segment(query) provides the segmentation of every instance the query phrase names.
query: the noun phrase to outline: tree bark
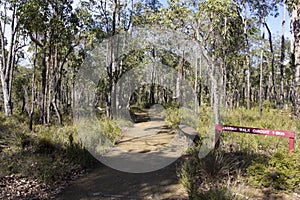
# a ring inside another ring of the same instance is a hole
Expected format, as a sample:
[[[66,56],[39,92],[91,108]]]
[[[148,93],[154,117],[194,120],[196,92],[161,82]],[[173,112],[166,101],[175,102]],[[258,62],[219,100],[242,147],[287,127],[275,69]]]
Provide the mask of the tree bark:
[[[263,90],[263,72],[264,58],[264,54],[265,40],[264,42],[265,38],[265,19],[261,19],[263,20],[262,25],[262,32],[261,43],[261,47],[260,64],[260,68],[259,85],[259,111],[260,117],[262,114],[262,106]]]
[[[35,45],[35,49],[33,65],[32,79],[31,92],[31,106],[29,114],[29,128],[32,132],[33,126],[33,119],[34,111],[35,97],[36,89],[35,78],[37,58],[37,49],[38,47],[36,43]]]
[[[210,77],[212,81],[211,92],[211,104],[213,108],[214,114],[214,124],[220,124],[220,118],[219,103],[218,88],[217,81],[219,77],[217,75],[217,69],[215,65],[215,33],[212,21],[213,21],[214,16],[215,15],[211,14],[211,23],[210,27],[211,41],[211,65]]]
[[[246,103],[247,109],[250,109],[251,105],[250,106],[251,100],[251,74],[250,55],[249,45],[248,28],[248,23],[247,4],[246,0],[244,0],[242,1],[244,13],[242,14],[240,14],[242,19],[243,25],[243,31],[245,43],[244,44],[245,62],[245,66],[247,70],[246,78],[247,82],[246,97]]]
[[[286,14],[286,8],[287,0],[284,0],[284,7],[282,23],[281,41],[281,45],[280,62],[280,105],[281,108],[284,104],[285,99],[284,90],[284,69],[285,51],[285,32]]]
[[[269,38],[270,51],[272,56],[271,65],[271,86],[270,84],[271,89],[271,93],[270,100],[275,100],[275,105],[277,105],[277,93],[275,81],[275,60],[273,46],[272,40],[272,36],[271,31],[266,23],[265,22],[265,26],[268,32]]]
[[[198,53],[196,53],[195,66],[195,74],[194,89],[194,111],[196,114],[198,110],[198,106],[199,106],[197,102],[198,102],[197,99],[197,92],[198,76]],[[201,61],[201,58],[200,59]]]
[[[222,93],[223,91],[222,102],[223,106],[226,107],[227,91],[227,67],[226,65],[227,61],[227,57],[226,53],[227,53],[225,48],[223,48],[223,57],[224,55],[222,66],[222,79],[221,79],[222,81],[221,85],[223,86],[223,90]],[[224,22],[225,25],[224,29],[224,33],[223,38],[225,44],[226,44],[227,34],[227,17],[225,17]]]
[[[295,97],[296,107],[296,114],[298,114],[300,109],[300,65],[300,1],[298,0],[293,7],[292,19],[293,25],[294,46],[293,50],[294,60],[294,66],[296,70],[295,77],[295,81],[296,93]]]
[[[47,117],[46,119],[47,111],[47,93],[48,89],[47,84],[48,79],[47,76],[48,72],[47,57],[47,55],[46,50],[43,45],[43,54],[42,69],[42,118],[43,124],[46,124],[47,122]],[[44,37],[44,41],[48,40],[47,39],[47,34],[45,30]]]
[[[0,35],[1,51],[1,55],[2,59],[1,62],[0,75],[2,88],[4,107],[5,115],[8,116],[12,114],[12,106],[11,95],[12,85],[13,73],[16,60],[15,61],[16,56],[17,46],[18,45],[17,40],[18,35],[19,27],[17,16],[17,6],[16,2],[11,2],[12,10],[10,15],[11,19],[10,26],[10,33],[11,31],[10,39],[8,43],[8,47],[9,48],[5,49],[6,38],[7,39],[5,36],[6,32],[6,22],[1,20],[0,23]],[[9,13],[8,14],[6,8],[4,11],[4,16],[8,17]],[[6,1],[5,4],[7,3]]]

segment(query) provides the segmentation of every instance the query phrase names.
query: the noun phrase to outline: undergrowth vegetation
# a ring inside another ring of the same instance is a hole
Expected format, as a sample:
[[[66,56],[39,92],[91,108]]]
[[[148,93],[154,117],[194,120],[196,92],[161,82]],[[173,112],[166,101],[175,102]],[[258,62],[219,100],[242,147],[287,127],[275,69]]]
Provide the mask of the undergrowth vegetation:
[[[44,183],[51,185],[58,181],[61,181],[75,174],[80,174],[84,169],[96,166],[99,162],[87,151],[78,137],[74,125],[70,123],[63,126],[55,125],[47,126],[37,125],[36,124],[31,132],[28,128],[26,119],[19,116],[4,117],[1,114],[0,119],[2,122],[0,126],[1,135],[0,136],[0,174],[1,176],[13,174],[22,177],[34,178]],[[100,121],[101,125],[105,131],[103,132],[111,134],[116,132],[112,131],[115,129],[116,125],[107,121]],[[109,135],[108,135],[108,137],[114,137]]]
[[[266,159],[259,158],[255,159],[251,165],[247,168],[247,172],[249,177],[249,181],[255,186],[271,187],[277,190],[283,190],[288,192],[292,192],[296,189],[299,189],[300,183],[300,160],[299,153],[293,153],[287,156],[287,151],[283,150],[278,150],[275,154]]]
[[[190,199],[242,199],[246,197],[241,188],[250,187],[257,188],[260,190],[267,189],[274,193],[288,193],[299,192],[300,188],[300,168],[299,133],[300,128],[298,119],[293,118],[291,111],[287,110],[277,110],[269,107],[265,107],[266,111],[260,117],[256,108],[249,110],[242,108],[232,109],[222,113],[223,118],[222,123],[228,125],[295,131],[296,133],[294,153],[288,154],[288,150],[289,138],[284,138],[240,133],[222,132],[221,137],[221,144],[218,150],[214,150],[208,154],[205,158],[199,159],[198,155],[198,151],[201,145],[192,147],[187,153],[181,167],[178,171],[178,175],[181,183],[185,186],[189,194]],[[197,128],[198,134],[202,140],[208,134],[215,134],[209,130],[211,116],[209,108],[203,107],[200,110],[200,121]],[[166,120],[169,126],[174,127],[179,123],[181,117],[177,108],[168,108]]]
[[[288,154],[288,139],[284,138],[240,133],[222,132],[221,137],[221,144],[218,150],[211,151],[206,157],[199,159],[198,154],[203,138],[210,134],[214,134],[211,130],[211,113],[209,107],[200,107],[200,113],[199,118],[192,118],[188,111],[169,106],[166,110],[166,121],[169,126],[176,129],[182,121],[197,129],[200,141],[188,150],[183,158],[177,173],[180,181],[186,188],[190,199],[243,199],[248,195],[243,193],[243,188],[250,186],[254,188],[262,189],[266,188],[273,192],[283,192],[288,193],[299,192],[300,178],[300,168],[299,133],[299,120],[295,120],[289,110],[277,110],[270,108],[260,117],[256,108],[249,110],[241,108],[226,111],[222,113],[223,124],[240,126],[296,131],[295,148],[294,153]],[[77,135],[75,126],[69,122],[63,126],[53,125],[49,126],[35,125],[33,130],[29,131],[27,118],[20,115],[8,117],[0,116],[1,123],[0,128],[0,175],[14,174],[19,176],[36,178],[40,181],[51,185],[63,177],[67,177],[75,171],[79,171],[94,166],[98,163],[84,147],[84,141]],[[113,144],[121,137],[122,131],[119,124],[131,127],[131,123],[124,121],[113,121],[101,116],[98,121],[102,132]],[[97,143],[94,148],[100,147],[103,143]],[[95,138],[100,138],[96,133]],[[140,119],[136,115],[136,120]]]

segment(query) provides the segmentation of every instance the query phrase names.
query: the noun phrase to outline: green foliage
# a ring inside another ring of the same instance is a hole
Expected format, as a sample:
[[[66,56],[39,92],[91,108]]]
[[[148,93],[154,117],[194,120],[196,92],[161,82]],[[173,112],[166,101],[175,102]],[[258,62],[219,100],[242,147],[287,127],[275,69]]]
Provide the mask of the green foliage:
[[[294,153],[287,155],[288,144],[289,140],[284,138],[276,137],[269,137],[258,135],[247,134],[227,132],[222,132],[221,137],[221,145],[219,150],[210,152],[205,158],[199,160],[196,148],[193,148],[188,151],[188,157],[184,162],[178,174],[180,181],[186,188],[191,199],[235,199],[238,197],[231,192],[234,189],[236,182],[252,185],[258,187],[266,187],[273,190],[289,192],[294,190],[299,187],[300,175],[300,162],[298,137],[296,138],[295,149]],[[298,122],[293,119],[289,110],[274,110],[271,105],[264,104],[268,112],[264,112],[262,116],[258,115],[257,108],[249,110],[244,108],[240,108],[229,110],[224,116],[224,124],[251,127],[285,130],[299,130]],[[210,108],[201,106],[200,111],[199,135],[208,134],[208,126],[210,119]]]
[[[36,51],[32,52],[30,68],[19,67],[14,73],[12,95],[15,111],[20,107],[25,111],[25,98],[30,101],[33,63],[35,63],[36,81],[36,96],[34,122],[41,122],[42,105],[38,102],[42,97],[43,87],[49,88],[49,96],[45,96],[46,100],[55,96],[60,110],[67,109],[68,103],[75,99],[65,99],[73,88],[74,78],[93,41],[101,42],[104,37],[113,35],[124,29],[131,30],[131,25],[141,25],[158,23],[163,27],[171,28],[187,34],[189,38],[197,42],[208,51],[207,55],[214,55],[217,59],[211,63],[217,68],[222,69],[224,76],[219,78],[228,81],[224,84],[228,100],[237,106],[245,101],[245,86],[246,64],[245,55],[249,53],[253,61],[250,65],[252,100],[257,98],[256,91],[259,85],[258,63],[261,49],[258,31],[263,19],[270,15],[277,15],[277,1],[261,1],[255,0],[242,2],[225,0],[189,1],[169,0],[169,6],[164,8],[156,1],[137,2],[132,5],[119,2],[102,7],[103,2],[91,1],[82,2],[82,8],[73,9],[71,0],[59,1],[6,1],[0,5],[6,3],[12,9],[11,5],[18,2],[17,16],[13,18],[2,16],[6,26],[14,18],[18,19],[14,26],[18,28],[15,35],[21,38],[28,36],[32,45],[36,43]],[[74,127],[67,125],[63,127],[53,125],[49,127],[35,125],[32,133],[28,129],[28,116],[13,116],[5,119],[0,113],[0,129],[1,161],[0,168],[12,173],[30,174],[30,169],[36,169],[36,175],[45,181],[55,180],[61,174],[68,170],[68,165],[76,163],[85,166],[91,158],[84,146],[91,146],[99,150],[103,144],[94,124],[89,124],[91,131],[85,140],[77,136]],[[257,158],[248,168],[251,181],[258,186],[272,187],[279,190],[293,190],[299,183],[299,135],[296,139],[296,153],[285,157],[288,140],[277,137],[223,132],[221,150],[233,152],[245,152],[257,155],[266,155],[265,159]],[[224,185],[211,187],[206,191],[198,192],[199,181],[213,184],[215,180],[226,178],[226,174],[234,171],[235,160],[223,152],[213,152],[200,161],[194,151],[191,156],[183,165],[180,174],[181,181],[188,190],[191,198],[217,199],[231,197]],[[299,131],[300,127],[298,121],[294,121],[289,110],[275,110],[273,91],[269,91],[279,83],[279,75],[274,74],[276,83],[270,85],[266,83],[272,74],[271,65],[266,62],[272,55],[265,50],[263,79],[266,99],[271,99],[263,102],[263,114],[259,117],[256,106],[250,110],[239,108],[229,111],[223,123],[235,125]],[[202,106],[198,119],[185,110],[180,110],[176,104],[167,106],[166,117],[167,126],[177,130],[180,122],[185,122],[198,130],[200,140],[210,133],[211,111],[208,106]],[[146,54],[153,53],[146,49],[136,49],[118,61],[122,72],[117,70],[108,77],[102,77],[99,83],[99,99],[106,102],[110,83],[115,82],[128,70],[147,63]],[[184,69],[184,78],[194,85],[194,71],[191,63],[181,63],[181,56],[166,50],[162,51],[153,49],[157,60],[161,60],[164,65],[170,66],[177,70]],[[102,117],[96,125],[113,145],[121,136],[121,129],[117,122]],[[198,88],[202,105],[210,100],[209,82],[202,73],[198,78]],[[294,72],[289,65],[285,65],[283,93],[290,94],[290,85]],[[137,97],[137,103],[142,108],[150,105],[142,94],[150,90],[149,84]],[[23,44],[22,39],[16,38],[14,48],[17,54],[10,56],[22,58],[23,54],[18,46]],[[61,113],[65,122],[72,112],[66,111]],[[275,63],[279,63],[280,52],[275,52]],[[2,53],[5,62],[8,52],[4,49]],[[287,1],[290,8],[297,0]],[[47,69],[41,69],[42,66],[53,70],[47,74]],[[168,90],[166,98],[174,96]],[[274,49],[279,49],[280,39]],[[131,125],[127,121],[118,123]],[[141,76],[137,74],[137,79],[142,80]],[[156,85],[154,91],[160,91]],[[49,107],[50,112],[52,116],[53,109]],[[111,70],[103,70],[104,74]],[[252,44],[246,47],[250,40]],[[33,45],[28,50],[33,51]],[[9,38],[2,38],[3,42]]]
[[[199,172],[202,179],[204,179],[207,184],[215,182],[227,180],[225,179],[228,178],[228,175],[233,173],[235,169],[236,166],[238,166],[239,162],[229,155],[224,154],[224,152],[220,151],[212,151],[204,158],[200,160],[199,165]]]
[[[40,139],[36,141],[35,148],[37,153],[44,154],[51,154],[55,152],[57,148],[54,143],[50,139],[44,138],[40,138]]]
[[[106,149],[108,147],[113,146],[116,141],[120,139],[122,131],[120,127],[117,123],[116,121],[108,119],[107,117],[103,116],[97,121],[86,120],[76,121],[76,125],[78,132],[79,135],[74,135],[74,136],[79,143],[82,143],[82,145],[95,155],[102,154]]]
[[[223,186],[224,187],[218,188],[214,188],[204,192],[197,195],[197,200],[229,200],[236,199],[233,193],[227,188]]]
[[[289,139],[277,137],[270,137],[259,135],[254,135],[248,134],[223,132],[222,135],[223,144],[221,148],[233,151],[239,151],[257,154],[264,155],[256,158],[247,168],[247,175],[249,182],[255,186],[259,187],[261,186],[275,189],[276,190],[291,191],[299,186],[300,179],[299,174],[300,167],[299,152],[299,145],[297,135],[296,133],[295,151],[292,155],[287,155],[288,145]],[[297,131],[299,128],[298,122],[292,118],[291,110],[275,110],[270,102],[264,102],[264,108],[268,112],[263,112],[261,118],[257,112],[257,108],[249,110],[242,108],[232,110],[227,114],[227,118],[225,120],[225,124],[272,129]]]
[[[252,164],[247,168],[249,178],[248,180],[255,186],[261,186],[275,189],[276,190],[292,191],[297,188],[299,188],[300,182],[300,165],[299,154],[293,153],[287,156],[287,151],[282,150],[278,150],[277,152],[266,159],[258,159],[254,160]]]
[[[108,137],[109,140],[113,143],[115,143],[119,138],[120,140],[122,130],[121,129],[118,124],[114,121],[107,118],[108,117],[103,117],[99,120],[99,124],[101,128],[102,134],[103,134]]]
[[[24,109],[26,109],[24,104],[26,100],[30,99],[31,97],[31,90],[30,92],[31,85],[30,80],[32,73],[32,69],[23,67],[22,66],[18,66],[14,73],[14,77],[13,86],[14,90],[12,92],[12,98],[15,99],[16,103],[14,106],[15,111],[16,110],[20,110],[20,112],[24,112]],[[27,107],[29,106],[28,104]]]
[[[233,109],[226,113],[223,124],[240,126],[271,129],[296,131],[300,129],[297,121],[293,120],[290,110],[277,110],[270,108],[268,112],[263,112],[262,116],[258,115],[257,108],[253,108],[250,110],[243,108],[236,108],[238,109]],[[288,138],[272,137],[257,135],[239,133],[223,132],[221,136],[224,143],[225,148],[231,146],[236,150],[247,151],[257,153],[262,153],[271,154],[279,148],[283,148],[287,149],[289,140]],[[296,139],[296,149],[300,147]]]
[[[198,193],[198,189],[196,183],[196,181],[198,176],[199,164],[199,159],[196,152],[197,152],[197,149],[193,149],[192,151],[191,149],[191,155],[188,157],[186,159],[181,166],[177,173],[179,178],[180,183],[186,188],[188,195],[190,199],[194,199],[197,197]]]
[[[165,121],[166,119],[167,126],[171,127],[173,129],[178,129],[180,120],[179,111],[179,109],[177,108],[168,108],[166,111],[166,116]]]
[[[269,112],[270,109],[275,109],[276,107],[274,102],[267,101],[263,101],[263,105],[262,103],[263,109],[267,112]]]
[[[190,150],[190,154],[184,161],[178,173],[179,178],[180,182],[187,190],[190,199],[232,199],[233,195],[228,188],[227,181],[233,179],[232,175],[236,175],[238,170],[239,164],[238,160],[225,153],[221,151],[213,151],[208,154],[205,158],[199,159],[198,156],[198,152],[199,148],[194,148]]]
[[[177,108],[176,104],[172,104],[169,108],[166,109],[166,116],[165,120],[168,126],[174,129],[178,129],[179,122],[184,123],[198,130],[199,133],[206,133],[207,130],[208,132],[210,122],[210,118],[209,109],[202,107],[200,109],[200,115],[198,115],[194,113],[188,109],[182,108]]]
[[[41,181],[48,184],[53,184],[74,171],[76,167],[77,171],[87,167],[93,167],[97,162],[82,145],[78,139],[74,127],[70,125],[60,126],[44,126],[36,125],[31,133],[28,129],[27,121],[20,117],[13,116],[4,118],[0,115],[2,122],[0,126],[0,129],[3,134],[0,135],[0,142],[1,146],[0,157],[0,175],[6,175],[13,174],[21,176],[36,178]]]

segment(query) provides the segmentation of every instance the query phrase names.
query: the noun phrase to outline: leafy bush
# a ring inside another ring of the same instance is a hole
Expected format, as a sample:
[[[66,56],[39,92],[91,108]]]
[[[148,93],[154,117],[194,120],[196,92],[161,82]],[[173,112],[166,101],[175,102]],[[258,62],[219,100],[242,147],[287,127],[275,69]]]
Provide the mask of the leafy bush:
[[[7,175],[14,174],[20,176],[32,178],[36,178],[44,183],[51,184],[62,179],[66,174],[70,173],[76,165],[81,168],[94,166],[97,162],[81,144],[75,133],[75,127],[71,125],[66,125],[63,127],[54,125],[50,126],[46,126],[38,125],[34,126],[34,129],[31,133],[28,128],[27,122],[20,118],[12,116],[12,117],[3,118],[3,123],[1,123],[0,128],[5,133],[0,140],[1,143],[5,144],[0,152],[0,175]],[[70,136],[74,137],[70,142]]]
[[[237,197],[232,194],[230,190],[235,190],[234,187],[250,183],[255,186],[260,187],[265,187],[286,192],[295,190],[300,184],[300,172],[299,135],[296,133],[295,146],[295,152],[287,157],[287,149],[289,140],[285,138],[248,134],[228,132],[221,133],[221,145],[218,151],[213,151],[200,161],[197,156],[198,151],[191,148],[191,153],[183,164],[178,174],[181,182],[186,188],[191,199],[236,199]],[[300,127],[299,123],[292,118],[290,110],[275,110],[272,105],[264,105],[268,112],[263,112],[262,116],[259,115],[257,108],[250,109],[240,108],[228,110],[225,116],[223,124],[250,127],[297,131]],[[210,109],[206,107],[200,107],[200,121],[198,124],[198,131],[200,138],[208,134],[210,121]],[[172,119],[177,119],[173,116]]]
[[[171,107],[171,108],[166,109],[166,116],[165,120],[168,126],[174,129],[178,129],[179,124],[180,122],[185,124],[196,129],[202,129],[202,128],[207,126],[209,121],[207,116],[202,113],[201,114],[200,116],[195,114],[194,112],[188,109],[182,108],[178,109],[180,108]]]
[[[109,119],[104,116],[97,121],[89,120],[85,120],[83,119],[79,121],[76,121],[76,125],[78,132],[78,133],[74,135],[75,141],[79,142],[79,143],[93,154],[96,155],[100,155],[106,151],[108,146],[109,147],[115,144],[115,142],[119,140],[121,136],[122,131],[120,127],[117,123],[116,121],[112,120]]]
[[[276,106],[274,102],[266,101],[267,100],[263,101],[262,106],[264,110],[268,112],[270,109],[275,109],[276,107]]]
[[[166,111],[166,116],[165,120],[167,124],[167,126],[173,129],[178,129],[180,120],[179,111],[179,109],[177,108],[168,108]]]
[[[29,146],[31,142],[32,142],[30,137],[28,136],[30,135],[28,135],[23,132],[16,132],[15,134],[14,132],[14,137],[16,146],[23,149],[24,148],[27,146]]]
[[[122,130],[116,122],[105,117],[103,117],[99,120],[99,124],[101,129],[102,134],[103,134],[108,137],[109,140],[113,143],[115,143],[119,138],[120,140]]]
[[[287,152],[282,150],[278,150],[277,152],[269,157],[269,159],[258,159],[254,160],[252,164],[247,168],[247,171],[249,176],[248,180],[255,186],[259,186],[268,187],[278,190],[292,191],[300,186],[300,165],[299,154],[293,153],[287,156]]]
[[[51,154],[55,152],[58,147],[59,146],[57,146],[49,139],[45,138],[41,138],[36,141],[35,148],[37,153],[46,154]]]
[[[286,130],[295,131],[299,130],[299,123],[293,119],[289,110],[276,110],[270,108],[268,112],[263,112],[262,116],[259,115],[257,108],[253,108],[249,110],[242,108],[238,108],[229,111],[224,119],[223,124],[240,126],[262,128],[282,130]],[[282,148],[287,148],[289,142],[287,138],[273,137],[258,135],[247,134],[239,133],[233,133],[223,132],[221,137],[224,143],[225,143],[224,148],[231,146],[234,146],[236,150],[253,152],[254,153],[261,153],[269,155],[274,153],[277,149]],[[296,142],[295,149],[300,148],[296,138]]]

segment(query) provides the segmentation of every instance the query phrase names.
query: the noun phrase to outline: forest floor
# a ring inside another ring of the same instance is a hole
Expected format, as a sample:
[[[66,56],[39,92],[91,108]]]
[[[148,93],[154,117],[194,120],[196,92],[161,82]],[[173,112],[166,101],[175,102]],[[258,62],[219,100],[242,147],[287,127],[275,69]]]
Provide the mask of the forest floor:
[[[134,114],[135,123],[132,127],[128,128],[121,140],[104,156],[110,161],[108,163],[114,165],[114,169],[103,164],[92,170],[82,177],[74,181],[58,195],[55,199],[62,200],[74,199],[75,200],[104,200],[113,199],[117,200],[130,199],[134,200],[143,199],[172,200],[188,199],[187,193],[184,187],[179,182],[177,171],[180,167],[182,158],[175,161],[179,157],[178,153],[182,153],[182,149],[177,146],[172,146],[174,141],[177,143],[183,143],[182,147],[187,145],[180,138],[176,138],[177,134],[166,126],[165,122],[157,111],[149,109]],[[235,193],[239,199],[280,199],[284,200],[293,199],[300,199],[299,194],[274,193],[266,189],[253,188],[247,184],[243,186],[237,186]],[[158,168],[156,164],[164,161],[169,162],[168,159],[175,160],[172,164],[155,171],[146,173],[130,173],[121,171],[137,171],[144,165],[144,170],[148,171],[152,168]],[[145,161],[143,156],[147,156],[152,162]],[[151,156],[155,157],[154,160]]]
[[[57,138],[56,132],[66,137],[74,128],[66,127],[57,130],[57,126],[39,129],[29,135],[20,135],[19,131],[24,124],[16,122],[14,118],[5,120],[0,128],[1,132],[6,134],[11,132],[10,138],[1,138],[0,142],[4,147],[0,152],[0,199],[15,200],[21,200],[38,199],[42,200],[51,199],[67,200],[94,199],[100,200],[113,199],[118,200],[133,199],[166,199],[189,199],[186,190],[190,190],[181,177],[184,164],[190,161],[197,171],[196,175],[191,174],[191,180],[198,189],[205,189],[206,180],[201,178],[200,172],[190,151],[184,152],[190,142],[182,135],[167,127],[159,109],[151,108],[152,109],[134,110],[132,112],[135,123],[127,127],[123,127],[124,132],[122,138],[108,151],[102,155],[109,167],[94,159],[88,152],[82,150],[81,146],[65,144],[61,146],[53,141],[34,134],[47,134]],[[255,188],[246,182],[248,175],[244,169],[237,167],[241,172],[238,179],[236,173],[229,175],[233,183],[228,187],[235,197],[230,199],[266,199],[300,200],[300,190],[296,189],[290,193],[275,191],[270,188]],[[236,154],[228,151],[224,154],[235,160],[248,161],[251,154]],[[188,127],[179,127],[186,134],[194,132]],[[210,164],[207,171],[215,170]],[[226,162],[220,166],[227,166]],[[81,167],[80,163],[87,163]],[[20,127],[15,126],[19,123]],[[208,199],[206,195],[204,199]]]
[[[187,195],[183,186],[179,183],[176,171],[178,164],[177,158],[179,158],[182,151],[181,147],[186,146],[185,142],[181,141],[182,144],[179,149],[174,143],[178,143],[178,134],[166,127],[164,119],[154,110],[149,109],[139,113],[135,113],[135,119],[136,123],[131,127],[127,129],[125,134],[115,147],[104,156],[109,159],[109,163],[116,166],[115,168],[120,169],[121,171],[102,165],[91,171],[85,176],[71,183],[57,198],[58,200],[77,199],[154,199],[187,199]],[[172,163],[172,160],[177,162],[167,166],[167,162]],[[141,172],[145,171],[147,173],[127,173],[129,172]],[[154,168],[159,170],[152,171]]]

